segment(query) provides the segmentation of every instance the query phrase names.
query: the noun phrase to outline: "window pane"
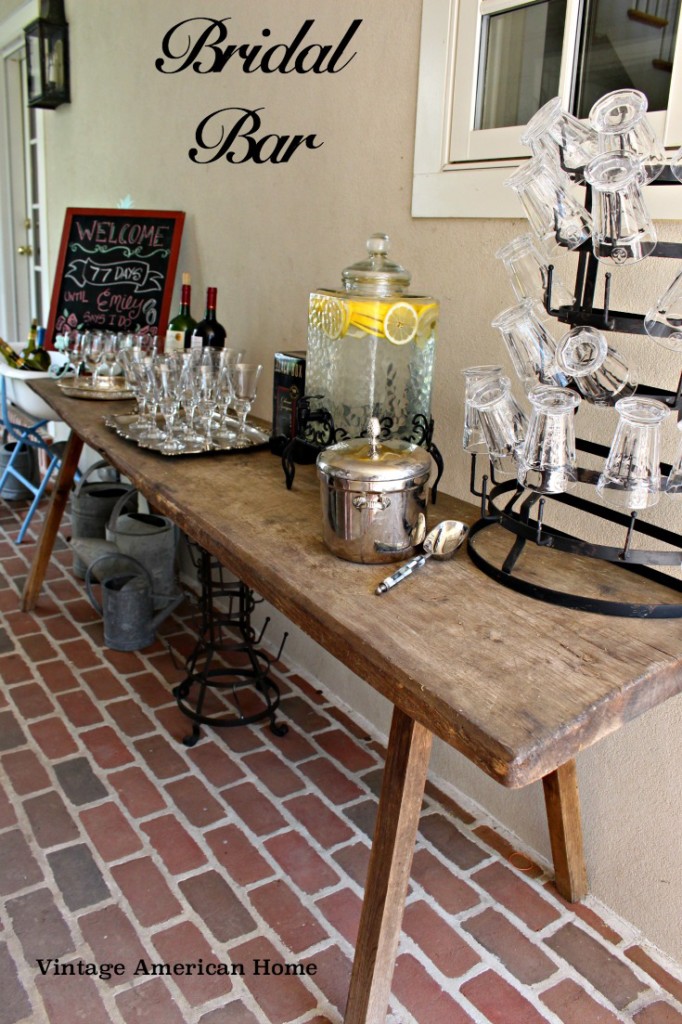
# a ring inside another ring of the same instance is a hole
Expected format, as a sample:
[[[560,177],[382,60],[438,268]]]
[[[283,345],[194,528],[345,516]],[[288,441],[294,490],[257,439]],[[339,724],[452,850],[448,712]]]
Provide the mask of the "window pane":
[[[539,2],[484,17],[482,22],[481,43],[481,57],[478,80],[475,128],[488,129],[525,124],[538,109],[558,92],[561,55],[566,13],[566,0],[541,0]]]
[[[610,91],[627,88],[639,89],[647,95],[650,111],[666,110],[668,103],[673,55],[679,17],[680,0],[631,0],[627,3],[610,0],[590,0],[584,24],[577,78],[575,111],[579,117],[585,118],[596,100]]]

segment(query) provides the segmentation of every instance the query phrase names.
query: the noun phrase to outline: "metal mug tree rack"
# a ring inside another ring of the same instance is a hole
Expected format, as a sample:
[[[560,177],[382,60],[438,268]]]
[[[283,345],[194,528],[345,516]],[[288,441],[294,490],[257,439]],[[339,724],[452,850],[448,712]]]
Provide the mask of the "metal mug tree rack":
[[[468,542],[469,555],[478,567],[497,582],[528,595],[551,603],[598,613],[633,617],[682,618],[682,581],[660,571],[666,567],[682,567],[682,538],[679,534],[640,519],[636,510],[627,515],[576,493],[569,492],[547,495],[527,490],[515,480],[496,481],[491,462],[487,473],[479,474],[476,454],[472,454],[470,485],[471,493],[480,499],[481,516],[470,531]],[[635,574],[665,585],[676,597],[674,601],[651,604],[625,600],[612,600],[554,589],[525,578],[517,572],[519,560],[527,544],[609,562]],[[603,306],[596,306],[598,262],[589,239],[579,248],[573,304],[554,308],[552,301],[552,265],[548,271],[544,305],[549,315],[570,326],[592,327],[607,333],[645,334],[644,314],[616,311],[611,308],[611,273],[604,274]],[[621,530],[622,543],[611,545],[590,543],[546,524],[544,520],[547,499],[613,524]],[[495,524],[514,534],[515,540],[501,565],[494,562],[479,549],[476,538]],[[682,373],[674,392],[642,384],[637,385],[636,395],[656,399],[677,412],[678,421],[682,419]],[[575,438],[577,451],[604,459],[609,453],[608,447],[579,436]],[[682,244],[659,242],[649,258],[682,259]],[[578,483],[595,486],[600,476],[597,471],[579,465],[577,472]],[[666,164],[652,185],[665,187],[679,185]],[[635,541],[640,537],[655,541],[656,548],[636,548]],[[590,211],[592,203],[592,188],[586,183],[585,207]],[[662,485],[672,467],[661,463]]]

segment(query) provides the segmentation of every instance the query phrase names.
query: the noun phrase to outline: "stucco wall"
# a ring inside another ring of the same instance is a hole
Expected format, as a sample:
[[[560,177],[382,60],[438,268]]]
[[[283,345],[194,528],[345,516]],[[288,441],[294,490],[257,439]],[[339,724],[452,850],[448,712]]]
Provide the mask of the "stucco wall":
[[[219,313],[234,343],[270,368],[275,349],[305,347],[308,292],[318,286],[338,286],[342,268],[362,257],[366,236],[377,230],[391,235],[393,255],[412,271],[414,289],[440,297],[442,314],[433,407],[439,444],[446,461],[444,488],[463,497],[468,494],[468,461],[460,450],[463,366],[506,359],[489,320],[513,299],[495,250],[525,227],[522,221],[412,219],[410,209],[421,5],[413,0],[315,0],[191,3],[194,16],[232,17],[229,28],[232,43],[289,42],[306,19],[315,18],[308,41],[337,44],[355,17],[363,21],[352,42],[355,58],[340,74],[248,74],[231,61],[221,74],[161,74],[155,67],[165,32],[189,14],[183,0],[66,0],[71,37],[72,103],[44,116],[47,168],[50,255],[54,259],[66,206],[113,206],[129,194],[137,208],[180,208],[188,213],[179,267],[192,273],[195,315],[207,284],[219,288]],[[678,960],[682,960],[682,903],[680,778],[682,774],[682,698],[677,698],[583,754],[579,764],[591,892]],[[314,134],[321,148],[298,151],[287,164],[230,164],[223,159],[200,166],[188,158],[198,123],[208,114],[224,107],[262,108],[263,133]],[[503,791],[453,752],[437,747],[433,769],[478,802],[543,856],[548,856],[541,788],[514,793]],[[380,699],[300,638],[290,650],[361,713],[385,728],[388,710]],[[670,388],[676,384],[680,359],[641,339],[622,339],[623,351],[641,377]],[[624,271],[617,288],[632,308],[642,307],[673,273],[658,265],[643,272]],[[255,412],[270,415],[270,377],[266,375]],[[660,232],[669,239],[682,236],[679,224],[665,223]],[[609,413],[602,429],[609,434],[615,421]],[[584,629],[594,628],[587,614]]]

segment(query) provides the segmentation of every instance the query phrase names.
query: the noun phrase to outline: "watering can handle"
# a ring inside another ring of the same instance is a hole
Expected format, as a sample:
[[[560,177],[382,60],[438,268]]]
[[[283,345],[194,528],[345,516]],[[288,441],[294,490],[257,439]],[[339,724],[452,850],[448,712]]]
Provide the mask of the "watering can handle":
[[[99,460],[91,465],[81,477],[75,490],[75,495],[78,496],[83,486],[86,482],[89,476],[96,470],[107,467],[111,468],[109,463],[105,460]]]
[[[147,569],[137,560],[131,556],[117,553],[118,554],[104,554],[93,561],[87,568],[85,578],[85,583],[88,596],[91,603],[97,612],[102,616],[103,612],[102,605],[97,601],[92,590],[92,578],[94,567],[105,561],[115,559],[117,563],[121,561],[127,561],[146,578],[149,584],[151,592],[153,586],[151,577]]]
[[[137,489],[132,485],[128,490],[123,493],[112,509],[107,527],[111,532],[115,532],[118,518],[122,510],[132,496],[137,493]]]

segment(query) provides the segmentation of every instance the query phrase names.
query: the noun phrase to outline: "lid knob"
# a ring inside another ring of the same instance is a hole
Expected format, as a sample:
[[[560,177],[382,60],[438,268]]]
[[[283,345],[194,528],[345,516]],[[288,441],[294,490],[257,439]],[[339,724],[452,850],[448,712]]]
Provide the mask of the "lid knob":
[[[370,255],[384,255],[388,253],[390,246],[390,239],[387,234],[379,233],[374,233],[368,238],[366,245],[368,251]]]

